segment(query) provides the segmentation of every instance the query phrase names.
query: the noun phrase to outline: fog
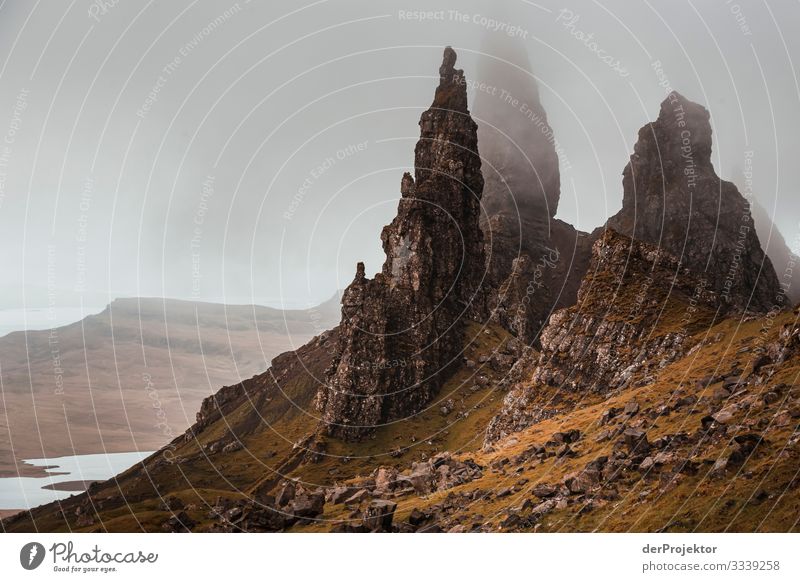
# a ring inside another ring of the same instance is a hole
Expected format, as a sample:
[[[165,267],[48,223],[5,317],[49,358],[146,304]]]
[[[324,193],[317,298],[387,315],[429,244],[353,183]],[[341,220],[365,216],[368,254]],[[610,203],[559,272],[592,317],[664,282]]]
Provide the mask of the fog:
[[[655,118],[669,86],[710,109],[714,134],[714,164],[723,179],[748,171],[753,194],[793,249],[800,247],[800,179],[796,161],[800,156],[800,89],[794,67],[800,47],[792,25],[800,20],[800,4],[757,1],[605,0],[596,2],[340,1],[165,2],[77,0],[69,4],[6,0],[0,7],[0,254],[4,278],[0,309],[101,304],[119,296],[159,296],[236,303],[300,306],[318,303],[349,283],[360,259],[374,273],[382,262],[379,232],[395,213],[402,173],[411,168],[419,114],[431,104],[443,46],[452,45],[468,78],[475,78],[480,55],[493,36],[513,36],[526,50],[548,119],[561,150],[561,196],[556,216],[586,231],[600,225],[622,205],[621,175],[641,126]]]

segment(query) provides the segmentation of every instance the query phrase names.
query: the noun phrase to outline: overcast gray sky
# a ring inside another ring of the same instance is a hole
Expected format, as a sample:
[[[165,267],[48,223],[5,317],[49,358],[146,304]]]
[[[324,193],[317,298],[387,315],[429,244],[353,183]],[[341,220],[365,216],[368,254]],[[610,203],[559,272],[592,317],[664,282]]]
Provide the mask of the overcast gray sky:
[[[374,273],[383,261],[378,233],[395,213],[401,175],[412,163],[419,115],[431,102],[443,45],[453,45],[468,78],[473,78],[484,34],[515,34],[525,44],[552,128],[570,166],[562,169],[562,192],[558,216],[586,231],[600,225],[622,205],[621,175],[640,127],[656,116],[665,92],[659,78],[710,109],[714,131],[714,164],[725,179],[743,167],[751,150],[754,192],[794,249],[798,246],[800,211],[800,92],[794,64],[800,62],[800,40],[795,33],[800,3],[756,0],[530,1],[251,1],[72,2],[5,0],[0,6],[0,242],[4,284],[0,308],[42,306],[52,296],[62,305],[101,305],[114,297],[141,295],[294,306],[320,302],[350,282],[359,259]]]

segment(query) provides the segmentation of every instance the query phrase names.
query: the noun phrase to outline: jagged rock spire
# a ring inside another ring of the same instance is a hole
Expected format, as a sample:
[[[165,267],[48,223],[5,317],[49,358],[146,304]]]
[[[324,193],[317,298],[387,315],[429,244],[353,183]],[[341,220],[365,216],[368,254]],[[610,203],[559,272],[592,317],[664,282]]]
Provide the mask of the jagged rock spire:
[[[364,265],[359,263],[355,278],[344,294],[337,352],[327,375],[326,385],[317,393],[317,406],[321,413],[323,429],[327,434],[357,440],[385,422],[401,419],[421,411],[460,361],[466,319],[485,316],[484,300],[480,289],[484,266],[483,242],[479,222],[483,180],[477,146],[477,126],[469,115],[463,71],[454,68],[456,54],[449,46],[444,52],[439,82],[432,105],[420,118],[421,135],[415,150],[415,176],[406,173],[401,179],[401,197],[396,218],[384,228],[381,237],[386,258],[381,272],[371,279],[365,276]]]
[[[749,202],[740,194],[735,185],[718,177],[711,162],[712,136],[709,111],[674,91],[662,103],[657,120],[642,127],[630,161],[623,173],[623,206],[619,213],[609,219],[608,226],[634,238],[660,246],[680,259],[682,264],[707,278],[710,288],[718,292],[724,303],[735,308],[763,312],[784,306],[785,300],[772,264],[763,251],[753,225]]]

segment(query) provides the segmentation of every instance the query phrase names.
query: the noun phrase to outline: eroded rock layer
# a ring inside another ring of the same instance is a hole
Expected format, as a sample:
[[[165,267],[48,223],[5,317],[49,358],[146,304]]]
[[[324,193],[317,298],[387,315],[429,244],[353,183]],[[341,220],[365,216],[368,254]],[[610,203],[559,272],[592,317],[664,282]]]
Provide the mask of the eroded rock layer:
[[[570,392],[580,391],[603,392],[628,387],[632,382],[649,382],[653,373],[686,353],[691,346],[690,335],[714,321],[720,301],[705,279],[698,277],[675,257],[653,245],[634,240],[607,229],[593,245],[591,263],[580,289],[576,306],[555,312],[541,335],[542,351],[529,379],[513,388],[506,397],[501,411],[488,426],[486,439],[489,443],[525,428],[547,416],[550,403],[540,401],[540,386],[548,386]]]
[[[465,319],[485,317],[484,300],[480,291],[484,268],[483,240],[479,220],[483,181],[477,146],[477,126],[469,114],[464,72],[454,68],[456,53],[446,48],[433,104],[420,118],[421,137],[415,148],[415,176],[404,174],[397,216],[381,233],[386,259],[381,272],[371,280],[365,276],[363,263],[358,266],[356,277],[344,293],[338,350],[328,374],[327,384],[316,397],[326,434],[357,440],[381,424],[420,412],[459,362]]]
[[[611,228],[640,240],[657,245],[679,258],[684,265],[708,278],[711,287],[727,302],[737,308],[760,312],[783,307],[786,301],[771,262],[763,251],[754,227],[748,201],[740,194],[735,185],[718,177],[711,162],[712,141],[709,111],[674,91],[662,102],[658,119],[640,129],[635,149],[623,174],[623,208],[606,223]]]

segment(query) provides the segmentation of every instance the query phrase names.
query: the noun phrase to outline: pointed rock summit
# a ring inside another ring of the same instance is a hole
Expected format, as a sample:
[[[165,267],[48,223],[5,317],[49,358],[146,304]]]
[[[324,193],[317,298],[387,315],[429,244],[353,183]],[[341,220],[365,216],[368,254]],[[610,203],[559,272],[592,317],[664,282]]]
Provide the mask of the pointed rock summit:
[[[401,197],[396,218],[384,228],[381,237],[386,258],[381,272],[369,280],[360,262],[354,280],[344,293],[338,343],[326,382],[317,395],[317,404],[322,416],[323,431],[352,441],[370,433],[382,424],[412,415],[422,410],[459,363],[463,343],[465,322],[470,318],[482,319],[486,312],[480,290],[485,261],[479,220],[483,181],[477,146],[477,127],[467,108],[467,87],[462,70],[455,69],[456,54],[449,46],[444,52],[439,84],[431,107],[420,118],[421,135],[415,150],[415,176],[406,173],[401,180]]]
[[[658,245],[680,259],[681,263],[707,279],[710,288],[719,293],[724,303],[734,308],[760,312],[783,308],[786,301],[771,262],[762,249],[753,224],[749,202],[740,194],[735,185],[718,177],[711,162],[712,134],[708,110],[673,91],[662,103],[658,119],[640,129],[634,151],[623,173],[623,208],[606,223],[611,228],[642,241]]]

